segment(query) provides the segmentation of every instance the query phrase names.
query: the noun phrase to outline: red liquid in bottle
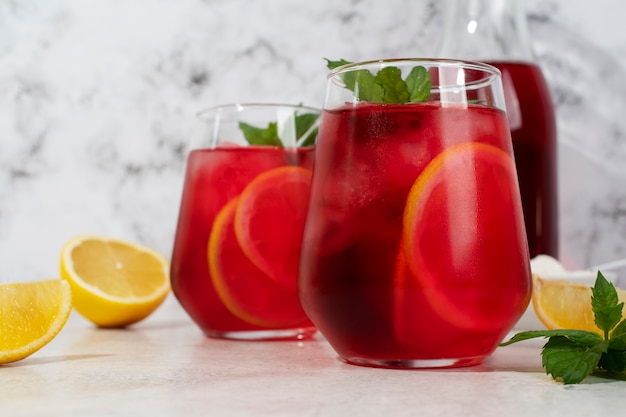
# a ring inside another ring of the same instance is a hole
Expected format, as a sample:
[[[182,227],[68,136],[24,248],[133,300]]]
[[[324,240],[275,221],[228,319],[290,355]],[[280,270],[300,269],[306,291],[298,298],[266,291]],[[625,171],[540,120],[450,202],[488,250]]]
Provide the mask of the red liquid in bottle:
[[[518,175],[530,254],[531,258],[542,253],[558,258],[557,148],[555,116],[547,84],[541,70],[537,65],[521,62],[494,61],[489,63],[499,68],[502,73],[502,80]]]

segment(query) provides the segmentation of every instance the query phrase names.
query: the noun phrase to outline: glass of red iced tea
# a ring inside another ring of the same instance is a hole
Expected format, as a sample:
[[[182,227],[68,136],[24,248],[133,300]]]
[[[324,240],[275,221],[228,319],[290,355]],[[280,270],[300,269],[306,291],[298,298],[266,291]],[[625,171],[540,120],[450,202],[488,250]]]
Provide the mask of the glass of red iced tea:
[[[490,65],[462,61],[409,59],[376,61],[352,64],[344,61],[330,62],[326,100],[321,118],[311,196],[303,239],[298,289],[302,304],[309,317],[345,362],[361,365],[395,368],[457,367],[479,364],[490,354],[525,311],[531,295],[529,256],[519,190],[499,71]]]
[[[187,162],[183,191],[171,263],[171,281],[173,292],[186,311],[207,336],[236,339],[304,339],[314,334],[315,329],[303,310],[298,298],[296,283],[301,242],[310,189],[311,176],[320,110],[308,107],[278,104],[235,104],[210,108],[200,113]]]

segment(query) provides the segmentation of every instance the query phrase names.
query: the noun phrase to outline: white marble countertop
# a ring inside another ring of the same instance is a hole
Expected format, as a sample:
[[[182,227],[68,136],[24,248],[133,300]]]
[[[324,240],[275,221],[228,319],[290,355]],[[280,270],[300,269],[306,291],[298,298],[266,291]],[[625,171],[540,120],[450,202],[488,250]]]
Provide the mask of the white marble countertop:
[[[352,366],[340,362],[328,344],[321,338],[304,342],[248,342],[215,340],[204,337],[171,296],[155,314],[139,324],[124,330],[98,330],[74,312],[60,334],[47,346],[22,361],[0,367],[0,415],[5,416],[213,416],[508,416],[575,416],[622,415],[626,402],[626,382],[590,377],[583,384],[566,386],[553,381],[541,367],[540,353],[541,341],[532,341],[499,349],[483,366],[455,370],[419,371],[389,370]]]

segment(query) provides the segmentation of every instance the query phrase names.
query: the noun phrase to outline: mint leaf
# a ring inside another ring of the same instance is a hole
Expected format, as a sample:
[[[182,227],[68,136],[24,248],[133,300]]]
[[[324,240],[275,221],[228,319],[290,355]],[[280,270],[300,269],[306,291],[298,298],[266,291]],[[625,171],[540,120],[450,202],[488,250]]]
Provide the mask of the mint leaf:
[[[247,142],[251,145],[276,146],[283,147],[283,143],[278,134],[278,126],[277,122],[270,122],[266,128],[260,128],[244,122],[239,122],[239,127],[243,134]],[[307,113],[299,114],[294,111],[294,119],[296,139],[298,141],[298,146],[308,146],[314,144],[318,133],[318,129],[313,127],[320,115],[314,113]]]
[[[347,72],[342,75],[342,80],[344,81],[346,88],[353,92],[359,100],[366,101],[373,101],[375,98],[382,97],[383,91],[376,84],[373,76],[369,70],[355,70]],[[343,65],[350,64],[351,62],[344,59],[333,61],[326,58],[327,64],[327,69],[332,70]]]
[[[239,127],[248,143],[252,145],[278,146],[282,147],[282,143],[278,137],[277,126],[277,122],[270,122],[266,128],[259,128],[243,122],[239,122]]]
[[[620,322],[624,303],[618,303],[618,297],[614,286],[598,271],[597,277],[592,291],[591,303],[595,319],[595,323],[605,334],[605,339],[608,335],[608,332]]]
[[[623,372],[626,368],[626,353],[622,350],[613,350],[610,345],[608,351],[604,354],[602,356],[597,366],[601,368],[611,372]]]
[[[618,303],[619,299],[615,288],[599,271],[595,283],[592,289],[591,304],[596,325],[603,331],[603,335],[592,331],[563,329],[555,330],[541,330],[521,332],[516,334],[509,340],[498,345],[505,346],[521,341],[538,337],[545,337],[550,338],[541,351],[542,363],[547,373],[555,379],[562,379],[565,384],[580,383],[597,368],[601,368],[611,372],[621,372],[626,371],[626,319],[620,322],[624,303]]]
[[[375,83],[381,86],[383,90],[382,99],[383,103],[405,103],[409,101],[409,94],[407,85],[402,78],[400,69],[393,67],[385,67],[378,72],[374,78]]]
[[[343,80],[347,88],[355,93],[355,95],[360,101],[377,102],[382,102],[384,91],[380,85],[376,83],[375,78],[368,70],[355,70],[343,74]]]
[[[344,59],[343,59],[336,61],[332,61],[326,58],[324,58],[327,62],[327,68],[331,70],[338,67],[343,65],[350,64],[351,62]]]
[[[615,327],[611,333],[610,340],[611,344],[609,348],[611,349],[618,350],[626,351],[626,320],[624,320]]]
[[[611,333],[608,350],[606,354],[602,356],[599,365],[599,367],[612,372],[623,372],[626,368],[626,320],[623,320],[615,327]]]
[[[580,383],[596,369],[603,353],[607,352],[608,342],[602,342],[593,346],[588,346],[584,344],[578,343],[564,336],[555,336],[550,339],[543,348],[542,353],[542,363],[548,373],[554,378],[561,378],[565,384],[571,384]]]
[[[430,90],[432,85],[429,72],[423,66],[419,66],[413,68],[407,77],[406,82],[410,96],[409,101],[412,102],[422,102],[427,101],[430,95]]]
[[[499,346],[506,346],[513,343],[538,337],[550,337],[542,350],[542,364],[548,373],[554,378],[561,378],[565,384],[579,383],[592,373],[597,367],[603,353],[607,352],[609,343],[602,338],[598,333],[582,330],[575,330],[560,329],[556,330],[542,330],[521,332],[516,334],[508,341],[500,344]]]
[[[355,70],[342,73],[341,76],[346,88],[353,92],[358,100],[374,103],[394,103],[401,104],[411,102],[422,102],[429,99],[431,83],[429,72],[422,66],[413,67],[406,80],[402,80],[400,68],[389,66],[383,68],[374,75],[368,70]],[[327,67],[331,70],[339,66],[352,63],[343,59],[336,61],[326,59]]]
[[[517,333],[509,340],[498,345],[499,346],[506,346],[521,341],[539,337],[544,337],[548,338],[553,337],[563,337],[577,344],[590,347],[603,342],[604,340],[598,333],[582,330],[555,329],[557,330],[544,330],[526,331]]]
[[[309,146],[315,144],[316,136],[317,138],[318,128],[311,129],[315,124],[319,117],[318,114],[312,113],[305,113],[303,114],[299,114],[295,116],[295,120],[296,136],[301,142],[298,146]]]

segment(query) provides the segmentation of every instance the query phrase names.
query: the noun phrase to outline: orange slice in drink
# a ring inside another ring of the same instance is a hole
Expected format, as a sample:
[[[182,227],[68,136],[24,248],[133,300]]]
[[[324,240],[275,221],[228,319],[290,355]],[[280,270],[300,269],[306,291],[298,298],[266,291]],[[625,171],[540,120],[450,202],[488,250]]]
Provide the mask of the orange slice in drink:
[[[286,288],[278,284],[251,262],[238,243],[234,229],[235,215],[240,199],[239,197],[232,200],[223,207],[214,221],[208,244],[208,258],[210,275],[217,293],[224,304],[234,315],[247,322],[264,327],[278,327],[295,326],[304,322],[307,318],[300,304],[297,292]]]
[[[514,162],[508,154],[494,146],[478,143],[464,143],[447,149],[432,160],[415,182],[409,193],[403,219],[403,241],[406,259],[412,276],[421,288],[432,308],[456,326],[470,329],[483,330],[504,328],[521,315],[529,302],[531,287],[531,279],[524,225],[521,215],[521,205]]]
[[[249,259],[262,271],[278,284],[289,290],[295,291],[300,251],[311,183],[311,171],[302,167],[286,166],[267,171],[254,179],[242,192],[235,216],[235,232],[242,249]]]

